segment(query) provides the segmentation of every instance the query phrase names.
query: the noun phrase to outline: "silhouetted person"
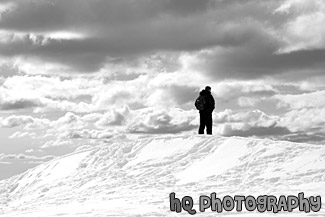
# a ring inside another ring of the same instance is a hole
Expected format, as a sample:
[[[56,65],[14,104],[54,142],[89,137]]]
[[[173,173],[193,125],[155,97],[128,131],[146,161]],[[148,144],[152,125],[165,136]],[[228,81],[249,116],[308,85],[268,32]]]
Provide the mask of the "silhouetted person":
[[[200,92],[200,96],[197,99],[195,103],[196,108],[199,110],[200,116],[200,124],[198,133],[200,134],[204,134],[204,130],[206,126],[206,128],[207,134],[212,134],[212,113],[215,108],[215,101],[211,93],[211,87],[207,86],[206,85],[205,89]]]

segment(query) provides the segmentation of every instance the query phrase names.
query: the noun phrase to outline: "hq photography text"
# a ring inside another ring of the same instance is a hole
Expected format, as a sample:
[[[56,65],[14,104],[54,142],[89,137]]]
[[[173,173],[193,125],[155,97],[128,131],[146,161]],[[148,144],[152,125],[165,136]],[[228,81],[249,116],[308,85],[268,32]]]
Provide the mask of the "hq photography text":
[[[204,212],[210,208],[211,211],[220,213],[224,211],[233,211],[235,208],[237,212],[241,212],[244,206],[247,211],[257,211],[262,213],[266,211],[276,213],[283,211],[287,212],[291,212],[297,208],[300,212],[310,213],[308,212],[317,212],[321,209],[321,205],[322,205],[320,196],[311,196],[307,198],[304,197],[304,193],[300,192],[297,196],[292,195],[286,196],[282,195],[278,198],[272,195],[261,195],[256,198],[250,195],[249,196],[237,195],[233,197],[227,195],[221,199],[217,197],[215,191],[209,195],[211,196],[201,195],[199,198],[199,211]],[[194,204],[193,198],[189,196],[185,196],[180,199],[176,197],[174,192],[169,194],[170,207],[170,211],[179,213],[183,210],[188,212],[189,214],[193,215],[198,212],[193,208]]]

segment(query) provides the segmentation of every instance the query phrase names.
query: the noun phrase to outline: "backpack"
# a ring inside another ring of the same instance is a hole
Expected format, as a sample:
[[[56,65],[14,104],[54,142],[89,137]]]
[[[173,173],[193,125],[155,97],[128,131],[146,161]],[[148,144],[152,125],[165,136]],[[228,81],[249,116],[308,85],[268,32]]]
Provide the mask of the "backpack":
[[[201,110],[200,111],[205,109],[206,105],[206,97],[201,95],[196,99],[195,104],[195,108],[196,106],[197,110]]]

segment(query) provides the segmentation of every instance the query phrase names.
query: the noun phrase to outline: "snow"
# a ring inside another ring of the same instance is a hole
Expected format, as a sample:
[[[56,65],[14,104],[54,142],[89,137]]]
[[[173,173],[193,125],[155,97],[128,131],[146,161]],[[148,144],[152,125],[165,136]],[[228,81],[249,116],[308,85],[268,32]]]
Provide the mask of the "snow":
[[[219,175],[239,164],[240,164],[240,157],[244,157],[247,149],[246,145],[243,145],[241,140],[235,139],[230,139],[220,145],[217,149],[213,151],[213,153],[202,160],[194,163],[183,171],[175,175],[179,180],[178,184],[184,184],[190,182],[196,182],[201,180],[209,176],[214,176]],[[230,145],[233,149],[228,149]],[[193,178],[193,173],[195,175]]]
[[[209,195],[215,191],[220,198],[226,195],[251,195],[255,196],[264,195],[297,195],[301,192],[305,192],[305,197],[320,195],[325,202],[325,145],[318,145],[261,139],[234,137],[227,137],[199,135],[159,136],[154,135],[134,140],[122,139],[114,142],[101,144],[91,149],[83,150],[61,157],[52,160],[11,178],[0,182],[0,216],[14,217],[39,216],[176,216],[189,216],[187,212],[176,213],[169,210],[169,194],[175,191],[176,197],[191,196],[194,201],[194,208],[198,211],[196,215],[203,216],[225,215],[230,216],[275,216],[272,212],[261,213],[244,211],[240,212],[235,211],[219,213],[208,210],[199,213],[199,195]],[[319,212],[302,213],[296,209],[292,213],[284,212],[277,215],[296,216],[325,216],[325,205],[323,201],[322,208]]]

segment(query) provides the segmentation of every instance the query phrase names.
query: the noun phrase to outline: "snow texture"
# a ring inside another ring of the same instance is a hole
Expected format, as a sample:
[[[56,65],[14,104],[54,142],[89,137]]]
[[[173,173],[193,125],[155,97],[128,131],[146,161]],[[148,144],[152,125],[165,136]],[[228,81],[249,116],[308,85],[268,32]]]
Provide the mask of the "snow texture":
[[[34,216],[32,217],[71,216],[191,216],[185,211],[178,213],[169,211],[169,194],[175,191],[177,199],[187,195],[192,197],[195,203],[194,208],[198,211],[199,196],[216,192],[218,197],[241,195],[252,195],[256,197],[260,195],[297,195],[301,192],[305,192],[305,197],[320,195],[323,200],[322,209],[318,212],[303,213],[296,209],[292,213],[284,212],[275,215],[283,216],[325,216],[325,146],[272,140],[234,137],[227,138],[215,136],[194,135],[190,136],[150,136],[135,140],[120,140],[86,150],[80,150],[72,154],[57,158],[29,170],[21,174],[0,182],[0,216]],[[218,213],[207,209],[204,213],[197,212],[197,216],[275,216],[272,212],[260,213],[256,211],[250,212],[246,211],[240,212],[235,211]]]

